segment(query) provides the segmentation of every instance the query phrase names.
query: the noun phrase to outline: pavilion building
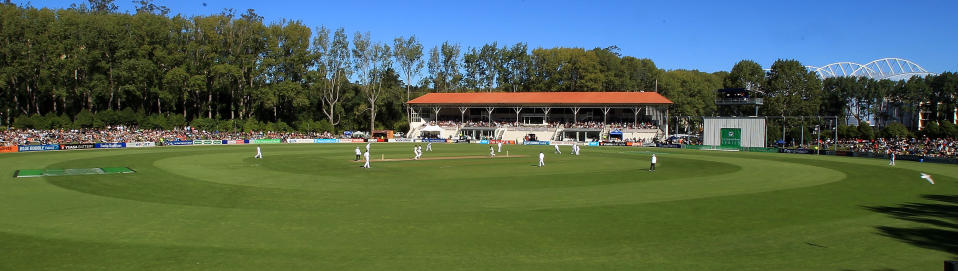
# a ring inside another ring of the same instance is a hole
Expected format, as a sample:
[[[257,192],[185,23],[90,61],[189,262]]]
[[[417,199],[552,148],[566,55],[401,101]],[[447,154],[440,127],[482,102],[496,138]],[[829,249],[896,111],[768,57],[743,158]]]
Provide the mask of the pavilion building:
[[[615,140],[651,140],[656,137],[667,137],[668,106],[673,102],[656,92],[485,92],[481,93],[429,93],[408,102],[411,110],[409,138],[455,138],[466,137],[474,139],[576,141]]]

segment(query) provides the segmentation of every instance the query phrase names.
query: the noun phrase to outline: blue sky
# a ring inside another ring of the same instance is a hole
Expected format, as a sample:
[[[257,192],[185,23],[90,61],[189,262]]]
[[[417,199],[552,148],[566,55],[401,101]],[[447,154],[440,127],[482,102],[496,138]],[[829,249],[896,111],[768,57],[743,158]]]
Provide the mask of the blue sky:
[[[477,46],[496,41],[501,46],[525,41],[531,47],[581,47],[586,48],[618,46],[622,54],[651,59],[662,69],[696,69],[708,72],[728,70],[739,60],[752,59],[766,68],[779,58],[797,59],[806,65],[819,66],[841,61],[864,63],[883,57],[897,57],[912,60],[931,72],[958,71],[958,1],[628,1],[492,1],[470,2],[446,1],[285,1],[218,0],[169,1],[157,0],[157,4],[168,6],[174,14],[199,15],[217,13],[226,8],[236,9],[240,13],[251,7],[267,21],[277,21],[283,18],[302,21],[307,26],[344,27],[348,33],[370,31],[374,40],[389,41],[398,36],[416,35],[427,49],[449,40],[464,46]],[[83,0],[32,1],[33,6],[62,8]],[[117,0],[121,11],[133,10],[134,6],[130,0]]]

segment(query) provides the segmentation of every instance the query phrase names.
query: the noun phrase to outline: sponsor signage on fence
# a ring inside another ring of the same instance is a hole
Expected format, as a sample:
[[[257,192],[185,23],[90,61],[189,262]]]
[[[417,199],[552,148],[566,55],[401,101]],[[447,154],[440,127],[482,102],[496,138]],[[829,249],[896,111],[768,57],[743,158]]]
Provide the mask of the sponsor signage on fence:
[[[388,139],[388,142],[414,142],[414,140],[413,139],[405,138],[391,138],[393,139]]]
[[[120,143],[97,143],[95,144],[95,148],[126,148],[126,143],[122,142],[118,142]]]
[[[627,142],[611,141],[613,142],[606,141],[598,143],[601,146],[628,146],[628,144]]]
[[[248,140],[224,140],[223,144],[247,144],[248,142]]]
[[[13,152],[18,152],[18,146],[0,146],[0,153]]]
[[[663,148],[682,148],[682,145],[680,144],[663,144],[659,143],[655,146]]]
[[[550,145],[550,142],[548,141],[524,141],[523,144],[526,145]]]
[[[38,151],[42,151],[59,150],[60,146],[58,145],[19,145],[18,147],[18,151],[21,152]]]
[[[598,146],[600,145],[599,142],[591,141],[593,142],[588,142],[588,146]]]
[[[784,153],[806,154],[812,154],[816,153],[815,150],[807,149],[779,149],[779,152]]]
[[[60,147],[61,150],[71,150],[86,149],[90,149],[95,148],[95,144],[89,143],[91,144],[61,144]]]
[[[281,139],[254,139],[252,143],[253,144],[277,144],[281,143]]]
[[[448,142],[445,140],[447,139],[433,139],[429,138],[431,139],[422,139],[422,142],[442,143]],[[486,141],[486,142],[482,144],[488,144],[488,141]]]
[[[549,145],[572,145],[576,143],[573,141],[551,141],[550,140]]]
[[[126,142],[126,147],[131,148],[150,147],[154,147],[156,146],[155,142],[128,142],[127,144]]]
[[[287,139],[287,143],[299,144],[308,143],[319,143],[321,142],[317,142],[313,139]]]
[[[516,141],[512,140],[489,140],[489,144],[497,144],[501,142],[503,144],[516,144]]]
[[[366,141],[363,139],[339,139],[339,142],[342,143],[363,143]]]
[[[167,145],[181,146],[188,145],[192,145],[195,143],[192,141],[168,141],[164,143]]]
[[[490,141],[488,140],[480,140],[480,142],[478,143],[483,144],[490,144]]]
[[[193,145],[219,145],[223,144],[223,140],[194,140],[193,143]]]
[[[337,139],[315,139],[311,140],[314,141],[311,143],[337,143],[341,142]]]

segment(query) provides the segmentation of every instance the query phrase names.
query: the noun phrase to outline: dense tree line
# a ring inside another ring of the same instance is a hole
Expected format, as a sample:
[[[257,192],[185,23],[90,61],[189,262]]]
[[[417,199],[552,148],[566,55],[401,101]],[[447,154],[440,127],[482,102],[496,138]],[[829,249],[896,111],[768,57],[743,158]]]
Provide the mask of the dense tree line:
[[[714,106],[715,90],[724,87],[745,87],[766,100],[760,114],[772,116],[852,115],[861,122],[870,114],[885,120],[898,120],[907,112],[930,109],[933,121],[950,120],[955,101],[958,78],[954,72],[897,82],[855,78],[833,78],[822,80],[796,60],[777,60],[767,71],[754,61],[741,61],[728,72],[707,73],[694,70],[661,70],[651,60],[621,55],[618,47],[592,48],[530,48],[524,43],[501,45],[495,42],[468,48],[451,41],[425,48],[413,35],[380,42],[367,33],[307,26],[294,19],[268,23],[251,9],[244,12],[225,10],[218,14],[190,17],[169,14],[170,10],[149,0],[138,0],[135,13],[118,13],[112,0],[93,0],[65,9],[49,9],[0,3],[0,120],[4,126],[31,127],[99,127],[117,123],[162,128],[187,125],[220,130],[294,129],[324,131],[387,129],[405,130],[409,111],[404,102],[428,92],[501,91],[658,91],[675,102],[670,111],[674,116],[735,115],[739,109]]]

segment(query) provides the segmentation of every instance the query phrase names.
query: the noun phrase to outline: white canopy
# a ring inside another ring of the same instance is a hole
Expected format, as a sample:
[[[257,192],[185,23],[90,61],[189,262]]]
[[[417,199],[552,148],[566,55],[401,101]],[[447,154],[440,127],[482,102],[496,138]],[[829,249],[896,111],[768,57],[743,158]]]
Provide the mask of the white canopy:
[[[431,132],[441,132],[443,129],[441,127],[433,125],[426,125],[422,130],[422,131]]]

